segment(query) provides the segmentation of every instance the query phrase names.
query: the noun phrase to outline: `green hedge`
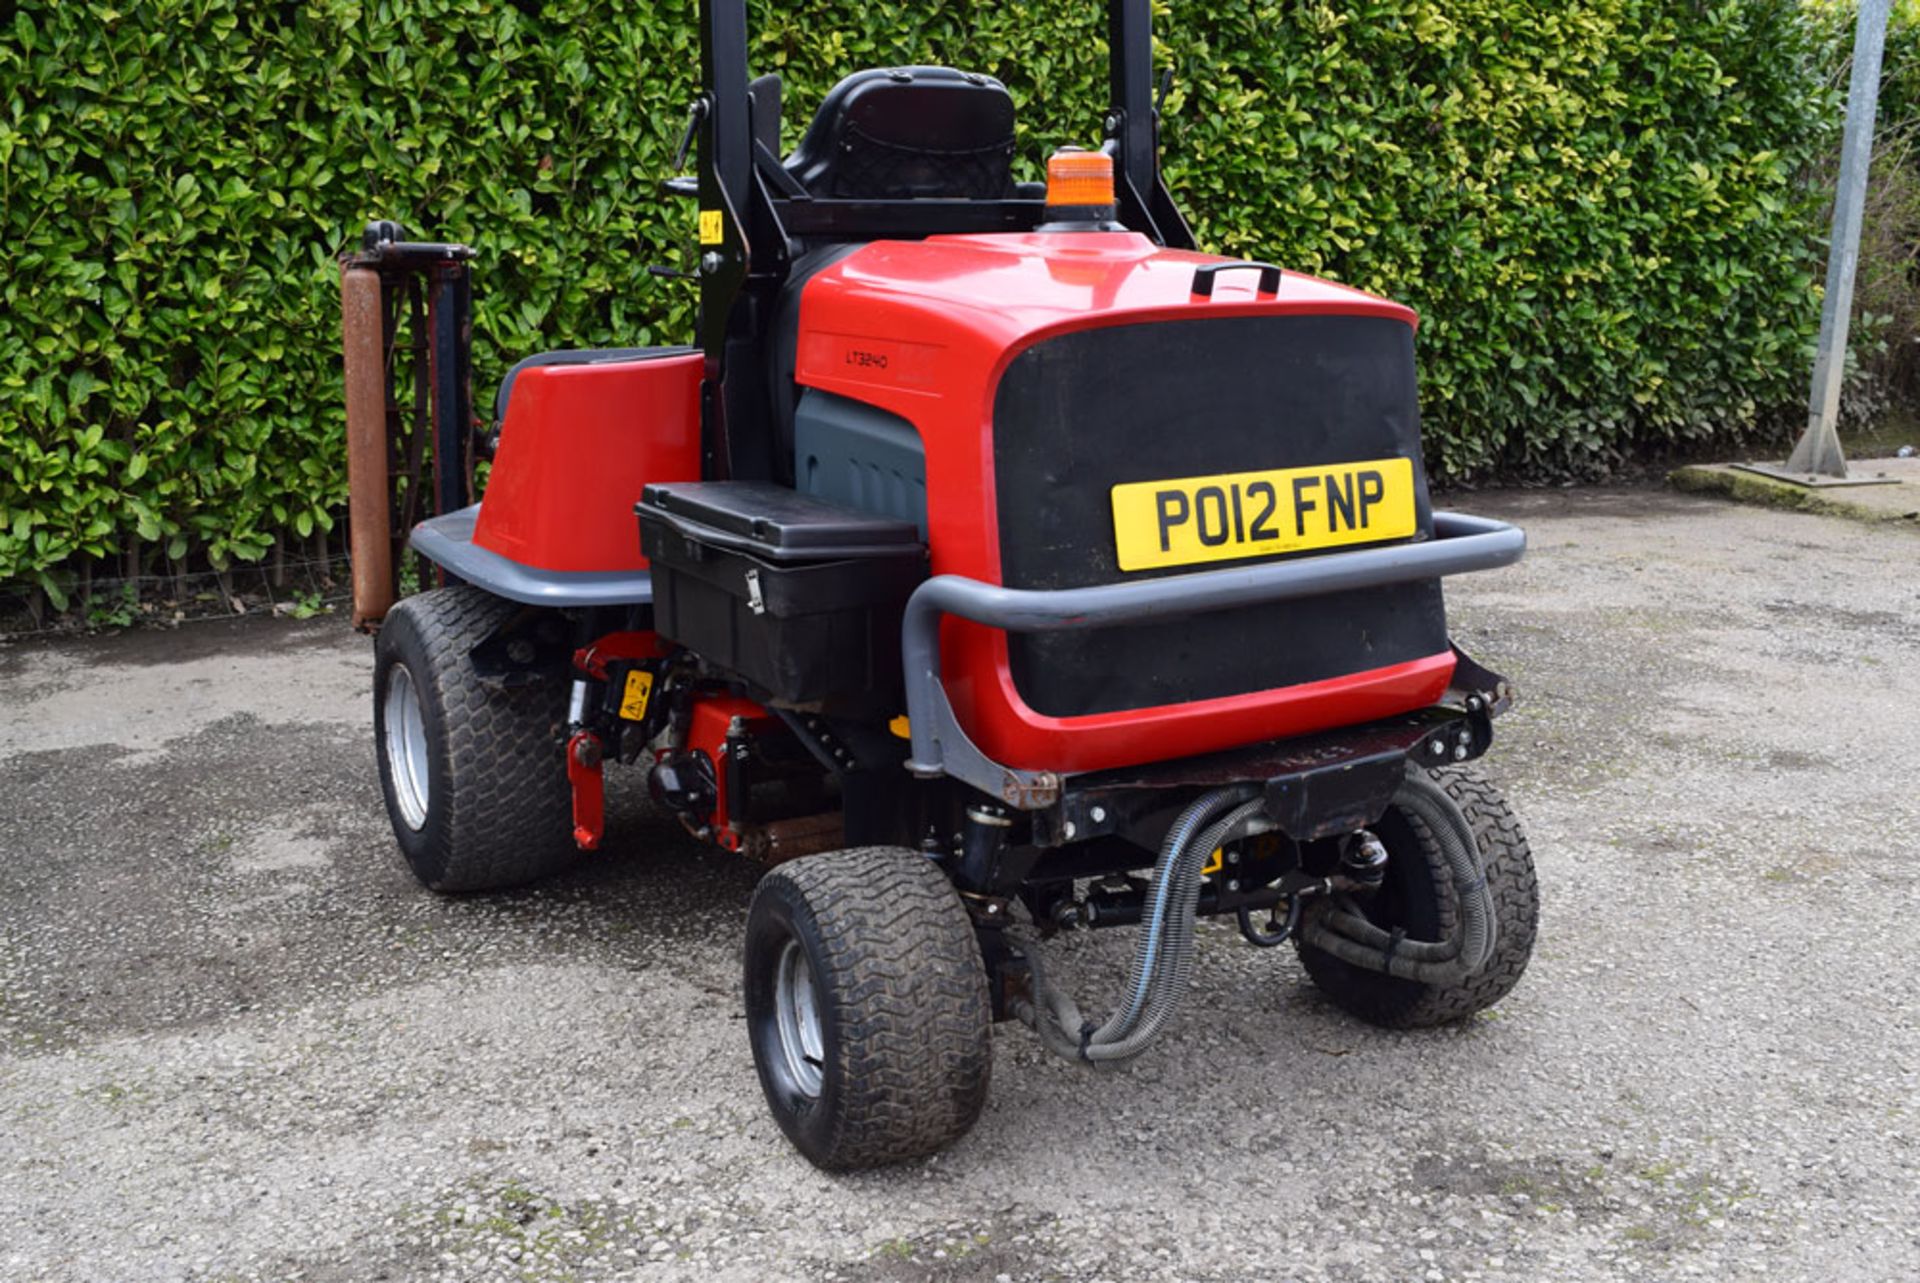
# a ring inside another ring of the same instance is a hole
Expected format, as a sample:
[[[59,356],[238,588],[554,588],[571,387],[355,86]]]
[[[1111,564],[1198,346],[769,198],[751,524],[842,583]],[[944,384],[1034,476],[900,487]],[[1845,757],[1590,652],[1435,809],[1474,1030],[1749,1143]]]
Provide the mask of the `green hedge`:
[[[489,0],[149,0],[121,6],[24,0],[0,37],[0,580],[57,586],[74,557],[111,555],[136,537],[151,556],[257,559],[276,538],[328,528],[344,503],[335,255],[370,215],[395,216],[420,233],[480,245],[475,370],[483,387],[517,354],[547,346],[645,343],[687,333],[691,294],[644,269],[690,258],[692,210],[655,195],[696,79],[694,1],[576,0],[520,5]],[[1391,295],[1419,308],[1429,453],[1444,476],[1591,472],[1647,448],[1746,433],[1800,397],[1819,259],[1817,205],[1795,179],[1829,145],[1837,113],[1816,62],[1823,46],[1791,0],[1372,0],[1193,3],[1159,7],[1164,59],[1179,69],[1166,134],[1168,177],[1207,247],[1272,259]],[[756,3],[756,69],[787,73],[790,142],[831,79],[857,66],[945,60],[1007,79],[1022,107],[1026,175],[1056,143],[1093,141],[1105,99],[1102,4]]]

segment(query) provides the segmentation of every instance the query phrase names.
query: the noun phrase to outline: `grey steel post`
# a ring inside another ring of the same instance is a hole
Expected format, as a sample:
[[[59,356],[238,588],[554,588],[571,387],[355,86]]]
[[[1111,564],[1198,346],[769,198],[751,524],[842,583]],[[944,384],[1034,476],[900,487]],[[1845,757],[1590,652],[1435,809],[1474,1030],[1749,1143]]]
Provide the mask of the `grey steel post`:
[[[1836,428],[1842,384],[1863,213],[1868,181],[1879,86],[1891,0],[1860,0],[1855,39],[1841,162],[1817,352],[1810,393],[1808,426],[1787,463],[1788,472],[1845,478],[1847,471]]]

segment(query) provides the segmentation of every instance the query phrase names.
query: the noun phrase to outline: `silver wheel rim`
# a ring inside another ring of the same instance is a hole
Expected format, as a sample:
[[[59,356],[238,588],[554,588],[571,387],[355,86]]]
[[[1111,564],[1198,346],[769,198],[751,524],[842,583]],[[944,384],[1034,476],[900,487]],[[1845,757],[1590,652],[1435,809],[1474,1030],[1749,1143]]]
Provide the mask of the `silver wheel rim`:
[[[819,1097],[823,1081],[824,1041],[812,971],[803,948],[797,939],[789,939],[785,944],[777,964],[774,998],[777,1034],[783,1066],[794,1087],[807,1097]]]
[[[412,830],[419,831],[425,825],[430,794],[430,774],[423,711],[418,690],[405,664],[395,664],[389,673],[384,709],[384,737],[393,793],[403,822]]]

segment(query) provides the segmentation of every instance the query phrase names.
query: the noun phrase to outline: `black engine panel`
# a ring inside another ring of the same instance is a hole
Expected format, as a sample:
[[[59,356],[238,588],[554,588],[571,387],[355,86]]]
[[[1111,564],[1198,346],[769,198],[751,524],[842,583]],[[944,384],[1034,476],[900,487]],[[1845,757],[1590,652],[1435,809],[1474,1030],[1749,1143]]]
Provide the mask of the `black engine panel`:
[[[1432,518],[1421,454],[1411,328],[1390,318],[1317,315],[1225,318],[1091,328],[1040,341],[1012,360],[995,393],[993,429],[1003,583],[1013,587],[1056,590],[1279,558],[1124,573],[1117,567],[1110,491],[1122,483],[1396,457],[1413,461],[1418,539],[1431,538]],[[1043,715],[1071,716],[1205,700],[1351,674],[1439,653],[1448,647],[1440,584],[1428,581],[1391,589],[1339,594],[1157,624],[1009,637],[1013,677],[1023,700]]]

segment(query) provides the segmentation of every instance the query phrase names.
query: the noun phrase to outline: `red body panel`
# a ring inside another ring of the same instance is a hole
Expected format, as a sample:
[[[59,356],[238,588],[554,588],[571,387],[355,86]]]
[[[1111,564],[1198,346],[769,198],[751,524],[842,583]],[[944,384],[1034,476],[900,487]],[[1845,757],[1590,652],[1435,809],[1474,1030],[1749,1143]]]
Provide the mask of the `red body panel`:
[[[1223,273],[1210,300],[1192,294],[1193,269],[1218,257],[1163,249],[1131,232],[933,237],[923,242],[874,242],[816,275],[803,292],[796,374],[798,382],[880,406],[914,423],[925,443],[932,570],[1002,583],[990,422],[997,383],[1009,362],[1031,344],[1070,330],[1144,322],[1193,323],[1228,315],[1342,314],[1390,317],[1414,326],[1415,314],[1403,306],[1313,278],[1287,274],[1276,297],[1256,297],[1257,272]],[[1010,675],[1005,634],[951,618],[943,628],[943,675],[956,712],[981,748],[999,761],[1024,768],[1081,771],[1167,759],[1387,716],[1435,702],[1449,685],[1451,652],[1351,676],[1191,704],[1071,718],[1042,717],[1021,700]]]
[[[700,382],[704,359],[696,353],[620,362],[526,367],[516,376],[496,458],[475,527],[474,543],[523,565],[556,572],[644,570],[633,509],[646,483],[698,479],[700,471]]]
[[[567,767],[572,796],[575,843],[581,850],[596,851],[604,834],[604,812],[603,741],[592,732],[582,728],[571,737],[567,746]],[[665,656],[667,648],[652,631],[623,631],[603,635],[588,646],[576,650],[572,662],[577,677],[602,682],[608,681],[607,660],[619,659],[651,659]]]
[[[572,797],[573,835],[577,848],[586,851],[597,851],[604,836],[604,805],[603,744],[597,735],[588,730],[579,730],[572,735],[566,746],[567,770]]]
[[[602,635],[589,646],[576,650],[572,661],[577,673],[598,681],[606,681],[608,677],[607,661],[621,659],[643,660],[664,658],[671,648],[652,631],[624,631]]]
[[[751,701],[732,695],[706,695],[693,703],[686,745],[689,750],[705,754],[713,765],[716,789],[716,803],[712,820],[713,840],[729,850],[739,850],[742,836],[730,810],[728,756],[728,734],[736,718],[747,723],[760,722],[768,717],[766,709]]]

